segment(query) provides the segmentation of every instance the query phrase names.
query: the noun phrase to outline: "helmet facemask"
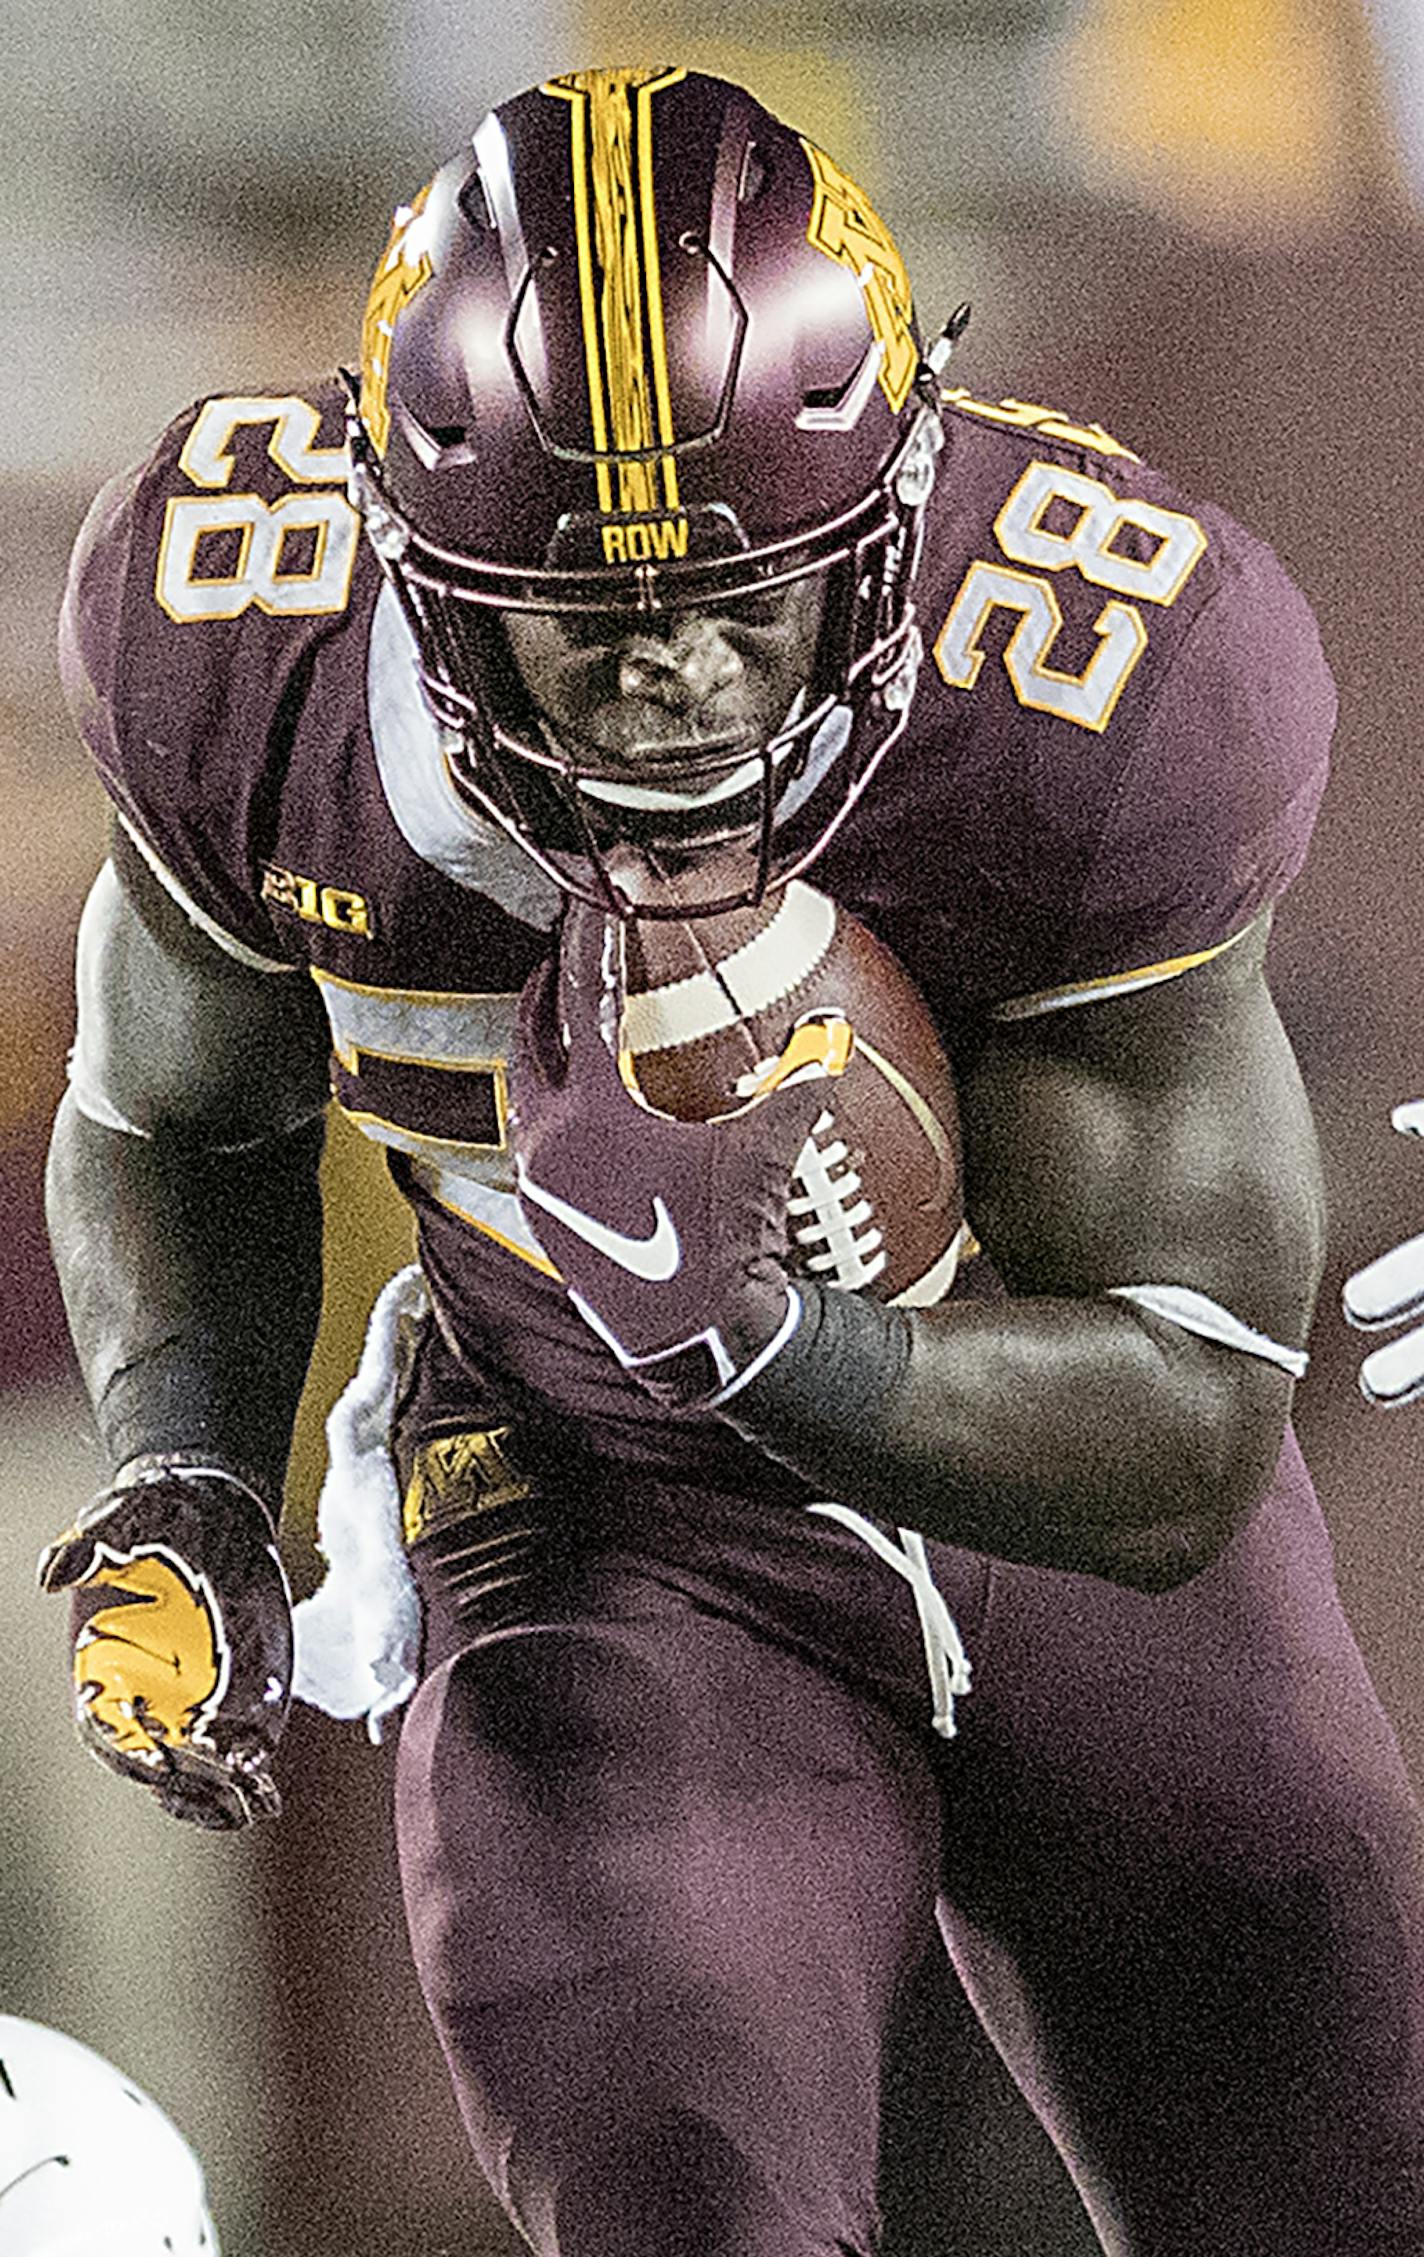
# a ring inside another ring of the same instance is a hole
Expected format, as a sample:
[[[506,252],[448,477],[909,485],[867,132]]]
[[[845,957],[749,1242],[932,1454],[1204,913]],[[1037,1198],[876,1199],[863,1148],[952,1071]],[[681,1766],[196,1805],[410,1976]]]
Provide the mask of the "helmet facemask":
[[[484,120],[472,144],[398,220],[368,308],[361,385],[351,382],[352,494],[415,637],[425,698],[444,731],[450,785],[473,814],[495,822],[565,890],[620,912],[684,917],[753,902],[809,865],[841,822],[905,721],[922,649],[909,596],[942,432],[932,374],[921,356],[900,255],[853,182],[736,87],[682,70],[575,74],[520,95]],[[562,635],[612,654],[629,638],[671,650],[715,629],[733,646],[739,606],[773,605],[784,590],[788,620],[819,619],[790,676],[769,641],[741,646],[743,689],[689,703],[686,737],[656,712],[639,746],[633,705],[571,706],[545,660]]]
[[[447,737],[445,764],[455,793],[476,814],[499,825],[565,892],[619,913],[683,918],[752,904],[805,870],[828,843],[905,723],[923,651],[910,593],[942,429],[933,409],[922,410],[885,484],[845,521],[813,538],[704,563],[640,564],[632,574],[600,576],[567,568],[511,576],[424,542],[385,491],[378,462],[353,407],[349,423],[353,496],[415,636],[423,697]],[[686,615],[708,615],[809,582],[821,595],[814,655],[780,722],[753,745],[698,747],[694,731],[674,764],[659,756],[644,773],[568,728],[553,729],[520,674],[504,623],[509,612],[531,615],[612,644],[620,628],[664,630]],[[686,874],[699,858],[715,873],[709,892]],[[641,863],[645,881],[632,899],[627,886]]]

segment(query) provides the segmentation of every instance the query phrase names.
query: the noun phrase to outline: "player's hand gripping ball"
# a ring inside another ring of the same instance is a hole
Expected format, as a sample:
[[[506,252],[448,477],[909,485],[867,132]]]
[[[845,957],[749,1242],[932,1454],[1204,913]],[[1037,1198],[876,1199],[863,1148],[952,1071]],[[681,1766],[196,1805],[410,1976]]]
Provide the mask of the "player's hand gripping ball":
[[[226,1470],[157,1458],[133,1462],[40,1557],[39,1582],[44,1591],[70,1590],[75,1712],[80,1739],[104,1765],[146,1787],[169,1815],[217,1830],[233,1829],[281,1809],[270,1765],[289,1705],[293,1653],[291,1598],[266,1508],[255,1492]]]
[[[714,1121],[680,1121],[653,1110],[637,1090],[622,1039],[625,926],[598,911],[574,902],[566,911],[557,956],[537,969],[521,996],[517,1023],[510,1121],[520,1202],[581,1314],[631,1373],[672,1409],[702,1408],[724,1402],[769,1362],[795,1331],[802,1307],[786,1276],[787,1210],[793,1164],[822,1105],[824,1084],[845,1068],[850,1032],[841,1013],[816,1013],[799,1022],[755,1090]]]
[[[963,1233],[954,1083],[921,1001],[891,956],[824,897],[798,885],[760,910],[700,921],[621,923],[577,905],[567,911],[557,963],[540,968],[520,999],[511,1126],[521,1204],[581,1313],[638,1381],[675,1410],[719,1406],[753,1378],[793,1336],[803,1307],[796,1276],[907,1301],[936,1299],[949,1286]],[[908,1072],[878,1045],[911,1060]]]
[[[952,1071],[926,1003],[892,952],[840,904],[797,880],[755,908],[686,920],[638,920],[626,928],[627,989],[621,1036],[640,1090],[650,1106],[684,1120],[705,1120],[733,1108],[753,1091],[802,1016],[833,1011],[847,1020],[852,1036],[843,1070],[824,1084],[822,1107],[793,1166],[787,1262],[793,1276],[905,1306],[929,1306],[947,1293],[966,1247],[957,1099]]]

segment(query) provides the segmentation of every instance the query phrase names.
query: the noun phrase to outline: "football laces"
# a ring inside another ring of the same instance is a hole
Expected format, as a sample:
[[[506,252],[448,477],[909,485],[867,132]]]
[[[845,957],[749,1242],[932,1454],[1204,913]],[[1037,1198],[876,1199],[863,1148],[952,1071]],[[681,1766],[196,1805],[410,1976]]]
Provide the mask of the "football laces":
[[[838,1288],[855,1292],[870,1284],[885,1268],[888,1256],[872,1202],[866,1195],[853,1153],[838,1132],[834,1112],[825,1108],[814,1123],[791,1171],[794,1188],[786,1204],[792,1242],[802,1250],[798,1266]],[[768,1059],[737,1079],[734,1092],[743,1099],[755,1094],[776,1062]]]

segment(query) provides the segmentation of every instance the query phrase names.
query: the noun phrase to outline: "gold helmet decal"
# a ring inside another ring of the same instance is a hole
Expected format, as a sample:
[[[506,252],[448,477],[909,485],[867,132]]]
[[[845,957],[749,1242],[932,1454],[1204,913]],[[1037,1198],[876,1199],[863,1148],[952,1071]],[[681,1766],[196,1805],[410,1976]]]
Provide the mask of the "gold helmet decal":
[[[814,198],[806,235],[811,245],[850,270],[860,285],[873,338],[884,349],[877,378],[892,411],[899,413],[913,384],[919,356],[911,323],[912,295],[906,266],[888,230],[856,183],[820,149],[803,138],[802,144],[813,171]]]
[[[123,1594],[122,1603],[106,1606],[89,1617],[75,1647],[74,1678],[80,1701],[121,1751],[142,1757],[157,1756],[161,1742],[190,1743],[216,1710],[228,1684],[230,1658],[213,1596],[206,1579],[167,1546],[149,1544],[118,1552],[101,1542],[94,1567],[84,1581]]]
[[[653,163],[654,95],[687,76],[682,68],[580,72],[549,80],[541,91],[570,105],[571,160],[584,346],[594,451],[644,457],[596,466],[599,508],[606,513],[652,519],[651,525],[605,527],[604,552],[611,563],[686,553],[687,527],[680,510],[676,457],[651,451],[675,445],[657,237]],[[641,536],[637,555],[628,550],[629,536]]]
[[[410,204],[396,208],[389,242],[373,278],[362,327],[360,416],[377,454],[384,458],[388,445],[390,420],[387,396],[391,344],[397,317],[430,279],[434,270],[416,224],[425,208],[432,183],[426,185]]]

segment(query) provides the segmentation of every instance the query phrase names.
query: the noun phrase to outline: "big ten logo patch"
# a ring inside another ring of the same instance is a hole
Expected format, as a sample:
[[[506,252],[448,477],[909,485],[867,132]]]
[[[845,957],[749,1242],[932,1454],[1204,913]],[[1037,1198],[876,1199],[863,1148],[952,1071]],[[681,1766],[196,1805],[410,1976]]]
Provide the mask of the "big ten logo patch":
[[[263,900],[290,911],[305,922],[320,925],[331,931],[368,939],[373,937],[372,914],[367,900],[357,891],[327,884],[271,863],[262,869],[260,893]]]

